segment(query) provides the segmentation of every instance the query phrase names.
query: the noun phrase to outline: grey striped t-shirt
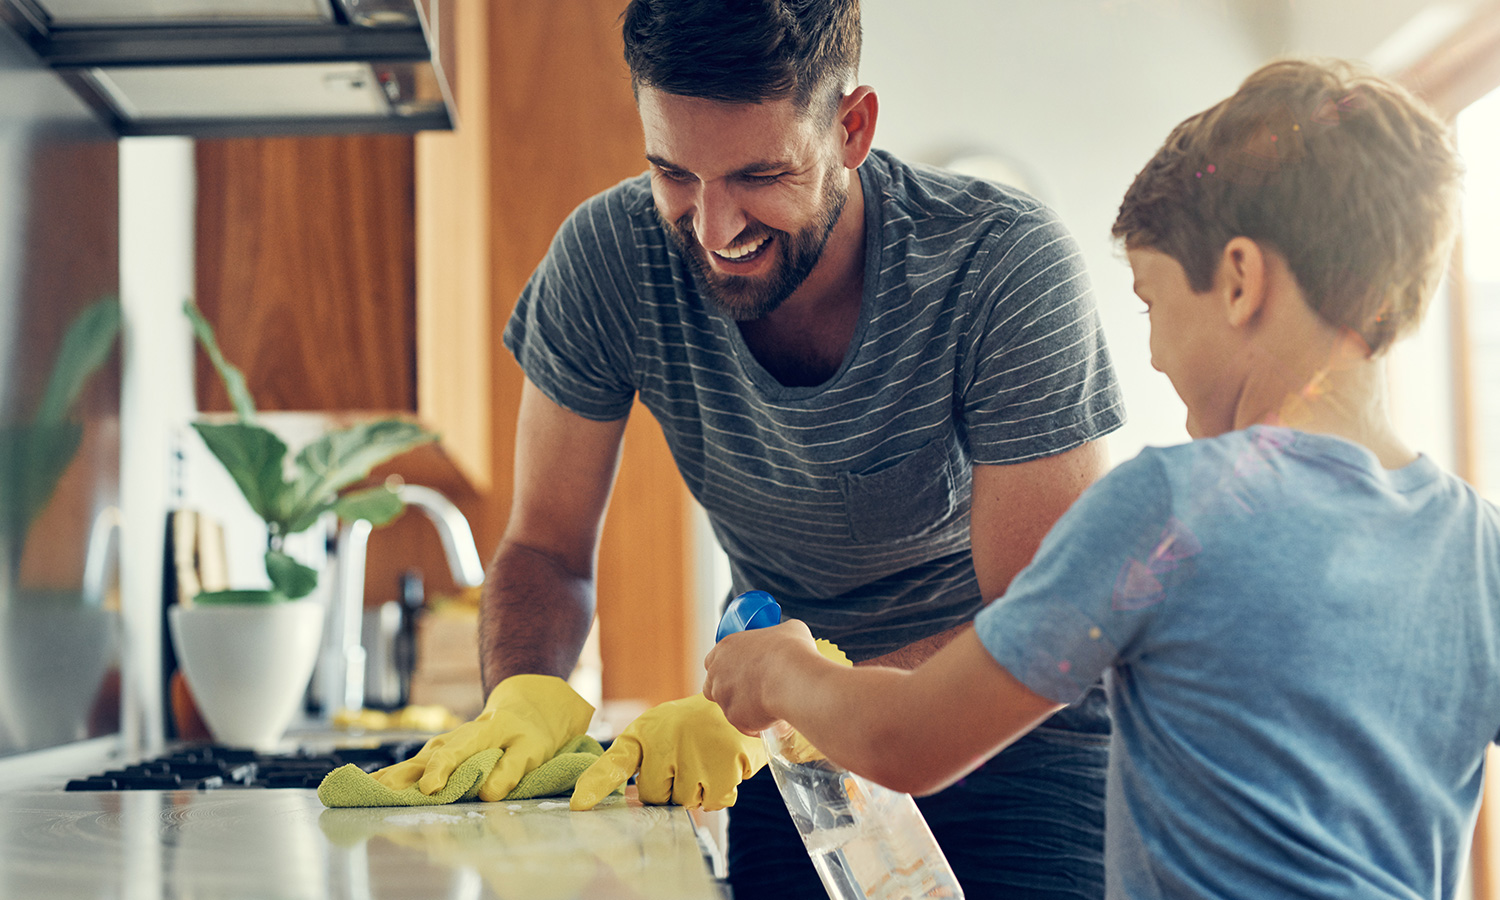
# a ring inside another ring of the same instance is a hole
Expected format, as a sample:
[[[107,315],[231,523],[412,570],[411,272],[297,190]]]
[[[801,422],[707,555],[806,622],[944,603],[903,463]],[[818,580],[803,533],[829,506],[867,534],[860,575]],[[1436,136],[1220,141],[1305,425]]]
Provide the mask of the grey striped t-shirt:
[[[658,420],[686,484],[705,509],[730,562],[734,592],[761,588],[856,660],[881,654],[970,619],[982,604],[968,547],[971,465],[1017,463],[1067,451],[1119,427],[1124,413],[1082,259],[1073,239],[1050,210],[1018,191],[934,169],[915,167],[875,150],[858,171],[866,202],[866,272],[860,317],[842,368],[816,387],[783,387],[753,358],[734,323],[698,296],[689,269],[657,221],[647,175],[634,178],[586,201],[568,219],[523,291],[504,338],[530,380],[559,405],[591,419],[626,417],[636,394]]]

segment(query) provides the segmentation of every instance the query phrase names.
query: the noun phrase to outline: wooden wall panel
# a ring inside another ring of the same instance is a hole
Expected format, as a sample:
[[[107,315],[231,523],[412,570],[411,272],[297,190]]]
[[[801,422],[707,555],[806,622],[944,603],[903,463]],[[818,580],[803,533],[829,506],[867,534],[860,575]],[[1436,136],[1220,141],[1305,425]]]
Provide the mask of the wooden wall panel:
[[[455,77],[459,125],[453,132],[426,132],[415,137],[417,293],[417,400],[419,416],[441,429],[445,448],[474,489],[487,493],[492,486],[494,447],[492,420],[492,358],[498,346],[491,343],[491,308],[489,192],[489,104],[487,34],[489,7],[482,3],[465,3],[443,34],[462,45]]]
[[[214,326],[227,356],[244,370],[252,393],[263,410],[416,410],[415,342],[414,182],[412,139],[404,135],[202,141],[198,143],[197,303]],[[201,353],[196,376],[200,410],[228,411],[228,399]]]

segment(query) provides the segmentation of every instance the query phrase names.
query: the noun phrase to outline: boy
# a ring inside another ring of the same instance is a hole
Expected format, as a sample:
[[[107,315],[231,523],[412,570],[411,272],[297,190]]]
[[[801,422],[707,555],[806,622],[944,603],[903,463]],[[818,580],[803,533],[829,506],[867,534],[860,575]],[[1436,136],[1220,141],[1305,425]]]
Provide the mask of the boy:
[[[1147,450],[1091,487],[1048,534],[1031,565],[976,620],[976,626],[915,671],[840,667],[822,660],[799,621],[727,638],[709,655],[706,693],[747,733],[784,718],[835,760],[896,789],[922,794],[954,781],[1104,676],[1115,724],[1108,781],[1106,876],[1109,897],[1451,897],[1476,819],[1486,746],[1500,734],[1500,511],[1398,439],[1385,413],[1381,352],[1415,326],[1443,271],[1459,203],[1459,169],[1443,124],[1398,87],[1340,62],[1279,61],[1256,71],[1232,97],[1179,125],[1127,192],[1116,223],[1150,319],[1152,359],[1187,404],[1190,444]]]

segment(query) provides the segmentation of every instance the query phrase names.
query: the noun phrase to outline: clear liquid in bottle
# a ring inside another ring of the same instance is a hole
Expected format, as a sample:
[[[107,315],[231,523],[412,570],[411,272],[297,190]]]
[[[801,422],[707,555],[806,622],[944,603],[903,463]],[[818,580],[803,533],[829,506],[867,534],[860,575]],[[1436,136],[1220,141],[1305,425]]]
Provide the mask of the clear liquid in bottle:
[[[911,795],[884,788],[829,761],[784,721],[762,732],[773,777],[824,886],[832,900],[962,900],[964,893]],[[738,631],[773,626],[781,621],[781,607],[769,593],[749,590],[731,599],[719,624],[716,641]]]
[[[763,732],[774,778],[822,882],[833,900],[961,900],[963,893],[942,852],[911,796],[884,788],[823,758],[783,722]]]

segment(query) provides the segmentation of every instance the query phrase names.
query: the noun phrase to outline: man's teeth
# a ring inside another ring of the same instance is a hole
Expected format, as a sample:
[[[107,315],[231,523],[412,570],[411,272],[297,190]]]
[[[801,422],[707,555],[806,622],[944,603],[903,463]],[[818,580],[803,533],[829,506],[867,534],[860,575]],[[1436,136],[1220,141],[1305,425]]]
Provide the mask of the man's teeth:
[[[769,238],[769,235],[761,237],[753,242],[714,252],[720,257],[731,260],[736,260],[749,255],[760,249]]]

